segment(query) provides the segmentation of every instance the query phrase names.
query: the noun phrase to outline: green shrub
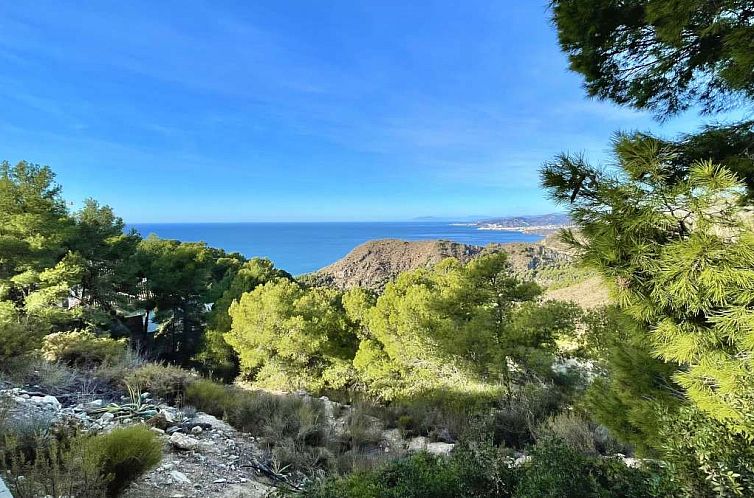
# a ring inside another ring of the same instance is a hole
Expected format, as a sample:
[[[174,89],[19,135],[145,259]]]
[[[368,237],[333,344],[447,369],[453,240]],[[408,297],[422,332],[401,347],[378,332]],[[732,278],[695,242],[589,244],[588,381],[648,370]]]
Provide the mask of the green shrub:
[[[304,491],[304,496],[312,498],[483,498],[503,498],[510,497],[516,482],[517,471],[509,466],[509,461],[502,456],[499,450],[489,445],[461,446],[450,458],[437,457],[424,453],[391,462],[373,471],[356,473],[348,476],[311,484]]]
[[[301,398],[282,395],[277,395],[261,392],[248,392],[244,395],[239,397],[234,410],[229,413],[229,422],[242,431],[271,439],[288,437],[311,446],[322,445],[326,440],[327,423],[322,403],[318,400],[306,400]]]
[[[100,472],[106,478],[108,495],[115,496],[138,477],[158,464],[162,456],[162,444],[154,433],[144,426],[140,425],[116,429],[107,434],[96,436],[85,440],[84,449],[97,461]]]
[[[672,415],[664,413],[660,435],[664,443],[662,450],[662,458],[668,462],[674,479],[692,496],[715,496],[719,497],[746,496],[754,496],[754,448],[750,439],[688,405]]]
[[[394,462],[375,472],[355,474],[344,478],[331,480],[312,486],[304,492],[304,496],[313,498],[462,498],[461,487],[455,470],[448,461],[423,453],[412,457]]]
[[[640,468],[627,467],[620,459],[610,458],[591,457],[569,447],[562,441],[551,439],[538,444],[532,449],[531,459],[522,470],[521,480],[514,496],[518,498],[573,498],[606,497],[629,498],[664,497],[678,496],[678,491],[663,469],[647,466]]]
[[[361,402],[360,407],[368,414],[380,419],[385,423],[386,427],[399,428],[405,437],[426,436],[433,440],[456,440],[465,430],[470,419],[481,414],[488,414],[498,403],[497,397],[490,396],[486,393],[466,393],[433,391],[408,399],[399,399],[386,406],[376,404],[368,402]]]
[[[8,301],[0,301],[0,360],[5,360],[16,357],[27,355],[40,347],[43,335],[43,331],[34,327],[26,327],[19,321],[16,310],[12,303]]]
[[[369,415],[360,407],[355,404],[347,418],[346,435],[348,439],[348,448],[353,449],[360,450],[369,448],[374,446],[381,441],[382,437],[381,431],[382,425],[381,421]]]
[[[322,401],[286,395],[277,395],[260,391],[251,391],[206,380],[197,380],[189,385],[186,389],[185,401],[196,408],[216,416],[220,416],[237,429],[259,437],[259,443],[267,452],[273,466],[279,469],[292,469],[310,472],[316,469],[331,469],[336,465],[333,450],[328,446],[332,443]]]
[[[59,393],[69,393],[79,387],[84,379],[79,371],[63,363],[52,363],[36,356],[28,356],[24,357],[17,357],[4,361],[2,366],[7,372],[2,376],[15,385],[33,385],[43,392],[55,395]]]
[[[555,388],[549,387],[541,387],[530,384],[514,392],[494,411],[492,423],[495,443],[508,447],[522,449],[536,441],[535,428],[550,416],[560,411],[564,402],[563,394]]]
[[[124,379],[125,384],[139,388],[143,392],[149,392],[153,395],[163,399],[168,402],[172,402],[180,398],[184,397],[187,386],[196,380],[196,376],[184,369],[175,366],[152,363],[148,363],[138,368],[134,371],[126,375]]]
[[[227,414],[233,412],[237,401],[241,394],[237,393],[234,388],[211,381],[203,379],[199,379],[185,387],[185,401],[199,410],[217,417],[223,417],[227,418]]]
[[[558,439],[564,442],[568,447],[585,454],[594,455],[598,454],[595,433],[596,426],[588,420],[579,414],[568,411],[551,416],[538,426],[535,431],[537,439]]]
[[[15,498],[31,498],[41,496],[66,496],[88,498],[115,496],[143,473],[156,465],[161,459],[162,445],[156,435],[143,426],[133,426],[114,430],[106,435],[84,436],[63,432],[38,434],[30,439],[21,433],[0,435],[0,469],[4,470],[8,484]]]
[[[36,498],[42,496],[89,498],[106,498],[107,478],[100,473],[98,459],[80,443],[86,440],[81,437],[68,440],[40,436],[33,440],[33,444],[21,443],[13,437],[7,435],[0,440],[0,468],[3,472],[5,480],[14,498]]]
[[[79,367],[89,367],[115,361],[125,353],[127,346],[125,339],[116,340],[108,337],[99,337],[89,331],[73,331],[71,332],[58,332],[47,335],[43,340],[42,351],[45,359],[51,362],[62,362],[69,365]]]

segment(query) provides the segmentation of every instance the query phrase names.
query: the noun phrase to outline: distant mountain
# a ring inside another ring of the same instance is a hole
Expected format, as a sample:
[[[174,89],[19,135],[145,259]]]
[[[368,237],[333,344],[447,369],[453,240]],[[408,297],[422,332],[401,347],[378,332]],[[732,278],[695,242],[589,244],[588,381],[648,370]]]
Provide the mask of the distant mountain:
[[[472,222],[487,217],[478,215],[467,215],[465,216],[424,216],[412,218],[412,221],[418,221],[441,222]]]
[[[568,226],[573,224],[568,214],[560,213],[552,213],[541,215],[531,215],[508,217],[491,218],[487,219],[478,220],[474,223],[481,226],[486,225],[494,225],[501,228],[543,227],[548,226]]]

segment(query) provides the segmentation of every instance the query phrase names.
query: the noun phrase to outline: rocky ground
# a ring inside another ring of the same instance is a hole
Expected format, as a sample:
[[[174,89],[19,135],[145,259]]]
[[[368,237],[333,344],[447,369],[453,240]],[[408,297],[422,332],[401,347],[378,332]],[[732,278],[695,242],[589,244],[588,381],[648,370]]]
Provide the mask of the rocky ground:
[[[32,387],[23,388],[0,385],[0,405],[5,412],[6,419],[39,427],[69,426],[91,433],[107,432],[117,427],[145,422],[163,441],[163,457],[159,465],[136,481],[123,495],[128,498],[154,497],[163,498],[215,497],[232,498],[252,498],[269,496],[276,487],[295,487],[288,477],[271,468],[264,452],[251,435],[239,432],[226,423],[206,413],[183,410],[152,400],[147,393],[139,395],[137,400],[124,398],[118,403],[107,403],[100,399],[68,403]],[[426,451],[436,454],[448,454],[453,450],[454,443],[432,442],[422,436],[406,441],[398,429],[383,430],[380,421],[374,418],[375,428],[381,432],[382,440],[375,450],[399,454],[415,451]],[[333,416],[335,403],[325,398],[320,398],[326,405],[326,411],[333,433],[344,430],[348,407],[339,406],[339,418]]]

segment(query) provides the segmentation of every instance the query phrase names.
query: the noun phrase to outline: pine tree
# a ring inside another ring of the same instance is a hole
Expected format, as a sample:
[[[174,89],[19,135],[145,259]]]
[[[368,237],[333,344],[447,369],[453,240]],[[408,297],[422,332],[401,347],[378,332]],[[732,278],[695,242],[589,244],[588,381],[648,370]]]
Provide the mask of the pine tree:
[[[656,356],[675,367],[674,380],[683,388],[688,399],[708,415],[741,431],[754,435],[754,376],[754,310],[754,233],[748,212],[741,204],[745,188],[727,169],[706,161],[697,161],[687,167],[688,174],[678,178],[674,152],[652,137],[638,134],[619,137],[615,143],[618,170],[599,170],[588,165],[582,158],[562,156],[543,169],[543,182],[556,200],[570,205],[571,215],[581,231],[564,233],[564,238],[580,250],[586,262],[600,271],[610,283],[619,305],[645,329],[645,337]]]

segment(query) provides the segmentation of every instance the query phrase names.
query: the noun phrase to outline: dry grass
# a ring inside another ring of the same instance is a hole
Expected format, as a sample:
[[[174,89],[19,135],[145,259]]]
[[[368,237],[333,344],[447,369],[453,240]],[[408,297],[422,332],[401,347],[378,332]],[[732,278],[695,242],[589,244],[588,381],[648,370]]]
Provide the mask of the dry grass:
[[[607,286],[600,276],[596,276],[570,286],[553,290],[548,290],[545,294],[544,298],[548,300],[555,300],[559,301],[572,302],[588,310],[597,308],[611,303],[610,293]]]

